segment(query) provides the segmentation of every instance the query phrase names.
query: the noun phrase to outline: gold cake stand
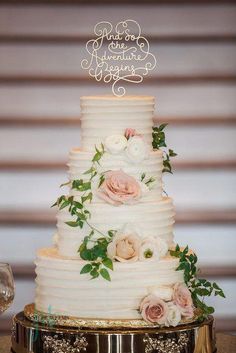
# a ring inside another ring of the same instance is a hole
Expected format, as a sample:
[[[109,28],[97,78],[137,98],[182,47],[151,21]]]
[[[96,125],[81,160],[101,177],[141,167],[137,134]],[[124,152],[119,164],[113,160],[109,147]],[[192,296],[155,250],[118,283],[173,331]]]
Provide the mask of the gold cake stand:
[[[15,353],[216,353],[214,330],[214,320],[211,316],[203,322],[185,322],[175,328],[159,328],[153,325],[149,325],[142,320],[94,320],[79,319],[62,316],[60,317],[35,311],[34,304],[26,305],[24,312],[21,312],[13,318],[12,339],[12,352]]]

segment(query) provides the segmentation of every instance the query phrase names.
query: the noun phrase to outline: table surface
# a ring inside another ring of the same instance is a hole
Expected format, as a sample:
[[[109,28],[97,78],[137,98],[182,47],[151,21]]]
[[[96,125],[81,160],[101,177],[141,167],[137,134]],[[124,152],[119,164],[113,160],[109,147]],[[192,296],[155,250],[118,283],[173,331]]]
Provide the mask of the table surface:
[[[217,349],[218,347],[217,353],[232,353],[236,352],[236,336],[228,334],[219,333],[216,335],[217,339]],[[4,337],[0,337],[0,353],[10,353],[10,345],[11,347],[10,341],[10,337],[8,336],[2,336]]]

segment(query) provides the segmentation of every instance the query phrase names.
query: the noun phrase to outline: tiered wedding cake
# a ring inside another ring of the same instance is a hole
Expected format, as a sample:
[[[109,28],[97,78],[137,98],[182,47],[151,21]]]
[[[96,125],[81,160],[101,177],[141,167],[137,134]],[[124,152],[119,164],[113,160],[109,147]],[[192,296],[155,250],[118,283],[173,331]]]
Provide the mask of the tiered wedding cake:
[[[59,208],[57,219],[57,232],[54,239],[55,247],[38,250],[36,264],[36,309],[42,312],[84,318],[115,319],[141,319],[162,326],[176,326],[184,319],[191,319],[195,315],[191,294],[184,280],[184,271],[178,270],[179,258],[171,255],[169,250],[174,248],[173,234],[174,214],[172,199],[163,195],[162,175],[163,167],[163,154],[161,149],[152,149],[153,131],[154,96],[129,96],[120,98],[112,96],[89,96],[81,98],[81,126],[82,148],[71,149],[69,160],[69,195],[62,195],[56,203]]]

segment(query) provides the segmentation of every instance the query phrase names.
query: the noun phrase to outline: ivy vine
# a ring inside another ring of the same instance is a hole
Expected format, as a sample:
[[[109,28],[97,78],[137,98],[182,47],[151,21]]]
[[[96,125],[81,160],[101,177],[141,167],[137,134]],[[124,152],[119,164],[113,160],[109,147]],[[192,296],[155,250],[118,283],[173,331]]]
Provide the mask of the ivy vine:
[[[202,319],[206,317],[210,314],[214,313],[214,308],[207,305],[204,301],[205,297],[208,297],[212,295],[221,297],[225,298],[225,294],[218,284],[214,282],[212,283],[205,279],[198,278],[198,270],[196,265],[198,261],[196,254],[189,252],[189,249],[187,245],[182,251],[177,244],[175,250],[170,250],[170,255],[179,258],[179,267],[175,270],[182,270],[184,273],[184,280],[191,292],[192,297],[194,306],[200,309],[202,314],[201,315]]]

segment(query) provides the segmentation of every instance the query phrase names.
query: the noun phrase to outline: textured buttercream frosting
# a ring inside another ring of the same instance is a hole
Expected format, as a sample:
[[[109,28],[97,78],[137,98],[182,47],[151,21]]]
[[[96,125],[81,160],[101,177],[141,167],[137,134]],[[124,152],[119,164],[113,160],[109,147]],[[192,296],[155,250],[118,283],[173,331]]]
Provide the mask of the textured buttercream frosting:
[[[86,318],[123,319],[136,319],[141,317],[138,311],[141,299],[151,290],[159,288],[163,286],[172,286],[177,282],[183,282],[183,276],[181,271],[174,271],[178,265],[178,259],[168,256],[159,261],[153,261],[129,263],[114,263],[114,270],[112,273],[112,282],[107,282],[100,278],[92,281],[88,275],[80,275],[80,271],[84,264],[84,261],[67,259],[59,255],[55,247],[50,249],[42,249],[38,251],[36,262],[36,272],[37,276],[36,281],[37,286],[35,303],[38,310],[51,313]]]
[[[123,134],[125,129],[128,127],[135,127],[144,137],[147,142],[151,145],[152,139],[153,114],[154,112],[154,97],[150,96],[129,96],[120,98],[112,96],[87,96],[81,97],[81,123],[82,147],[84,150],[93,151],[95,144],[99,145],[108,135],[119,134]]]
[[[81,97],[81,124],[82,148],[74,148],[70,151],[68,164],[69,188],[69,195],[79,202],[82,194],[71,187],[74,180],[90,178],[84,172],[91,167],[91,162],[95,152],[95,145],[98,147],[105,143],[107,138],[114,134],[124,138],[124,133],[127,128],[135,129],[142,137],[148,152],[145,157],[137,162],[131,159],[129,154],[123,149],[121,153],[113,154],[106,150],[97,167],[98,174],[105,171],[124,173],[141,185],[143,173],[147,179],[152,178],[155,180],[142,193],[136,203],[128,204],[113,205],[99,195],[97,191],[98,179],[93,178],[91,188],[93,195],[92,202],[85,205],[91,216],[89,223],[105,235],[110,230],[120,230],[127,226],[132,228],[142,241],[148,237],[166,242],[170,248],[173,244],[173,229],[175,212],[171,198],[163,196],[162,174],[163,166],[163,155],[161,150],[152,151],[152,133],[154,106],[154,98],[150,96],[130,96],[119,98],[112,96]],[[111,271],[111,282],[106,281],[101,277],[91,280],[89,274],[79,274],[86,262],[80,258],[78,250],[83,240],[91,231],[88,224],[84,224],[83,228],[70,226],[65,223],[76,220],[75,216],[71,216],[69,208],[65,207],[57,213],[57,230],[54,238],[56,247],[38,250],[36,262],[36,308],[43,312],[50,312],[56,314],[87,318],[114,319],[136,319],[141,318],[138,310],[142,299],[153,290],[164,287],[172,288],[177,283],[183,283],[183,271],[175,271],[179,263],[177,259],[167,255],[161,258],[149,259],[145,261],[123,262],[113,261],[115,271]]]

